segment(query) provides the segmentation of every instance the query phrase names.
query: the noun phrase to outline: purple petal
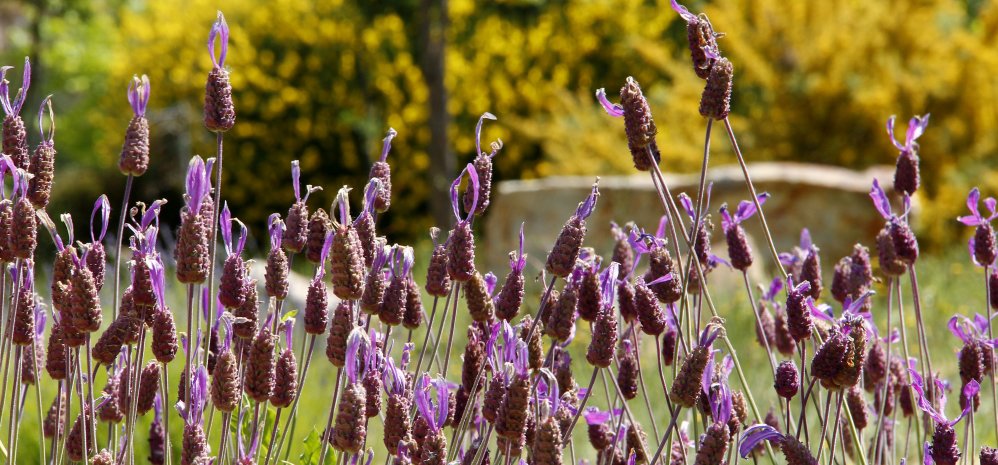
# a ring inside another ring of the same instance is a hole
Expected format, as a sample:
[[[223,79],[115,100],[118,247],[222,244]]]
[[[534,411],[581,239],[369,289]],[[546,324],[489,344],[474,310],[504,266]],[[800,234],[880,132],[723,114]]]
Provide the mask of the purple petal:
[[[370,178],[365,188],[363,204],[363,210],[369,213],[373,213],[375,202],[377,195],[382,189],[382,181],[378,178]]]
[[[715,371],[715,352],[711,351],[701,377],[701,388],[704,395],[709,395],[711,391],[711,387]]]
[[[292,185],[296,201],[301,201],[300,188],[300,164],[299,160],[292,160],[291,165]]]
[[[611,308],[616,296],[616,284],[619,273],[619,264],[616,262],[612,262],[600,273],[601,295],[601,306],[605,309]]]
[[[482,129],[485,118],[494,121],[498,119],[492,114],[488,112],[484,112],[480,117],[476,125],[475,133],[476,143],[476,156],[482,153],[480,142]],[[473,211],[475,210],[471,209]]]
[[[165,271],[162,264],[159,260],[150,260],[149,267],[150,280],[160,309],[166,309],[165,288]]]
[[[892,218],[891,206],[887,196],[883,189],[881,188],[878,180],[874,179],[872,188],[870,192],[870,197],[872,198],[874,205],[880,214],[886,219]]]
[[[209,35],[208,48],[214,67],[219,68],[223,67],[227,53],[229,29],[221,11],[217,11],[217,18],[210,31]],[[215,56],[214,45],[216,37],[220,39],[221,50],[218,60]]]
[[[368,350],[368,337],[362,327],[355,327],[351,332],[348,337],[346,352],[345,364],[348,380],[352,383],[358,382],[363,370],[361,366],[363,353]]]
[[[834,315],[831,306],[826,304],[816,305],[813,300],[814,299],[809,299],[807,302],[813,316],[818,319],[828,322],[834,322]]]
[[[470,182],[467,189],[473,189],[473,199],[472,208],[468,211],[474,212],[477,207],[478,195],[478,183],[477,172],[473,165],[469,163],[459,175],[451,184],[450,193],[452,208],[455,217],[457,221],[464,221],[460,213],[460,205],[458,193],[458,189],[465,174],[468,174]],[[472,214],[468,214],[470,219]]]
[[[140,224],[140,228],[145,231],[155,220],[158,225],[158,215],[162,206],[168,202],[164,199],[155,200],[150,206],[148,206],[141,219]]]
[[[743,434],[739,442],[739,455],[743,458],[748,458],[748,456],[757,445],[766,440],[771,441],[778,442],[783,439],[783,435],[776,429],[766,424],[756,424],[746,429]]]
[[[974,398],[980,390],[980,386],[977,380],[972,380],[964,386],[962,391],[964,400],[966,398],[966,404],[963,408],[961,413],[957,418],[950,422],[950,426],[954,425],[966,416],[972,412],[974,402]]]
[[[957,221],[965,225],[970,226],[976,226],[981,224],[981,218],[978,216],[969,215],[965,216],[961,216],[957,218]]]
[[[886,127],[888,135],[891,141],[895,147],[899,150],[905,150],[905,146],[900,143],[896,139],[894,135],[894,128],[896,119],[896,115],[892,115],[892,116],[888,118]]]
[[[696,21],[697,20],[696,16],[691,13],[685,6],[679,4],[677,0],[670,0],[672,9],[678,13],[682,18],[688,22]]]
[[[764,295],[764,299],[769,301],[773,301],[778,294],[782,291],[783,287],[783,280],[779,278],[774,278],[771,282],[768,291]]]
[[[915,391],[916,395],[917,406],[939,423],[947,423],[947,419],[939,412],[935,410],[925,397],[924,388],[924,381],[914,368],[908,368],[912,378],[912,383],[911,387]]]
[[[226,202],[223,203],[223,208],[219,215],[219,230],[222,236],[226,252],[230,257],[233,253],[232,242],[232,237],[231,212]]]
[[[347,186],[343,186],[339,190],[331,208],[338,207],[339,208],[340,224],[344,226],[350,224],[351,218],[350,214],[349,193],[352,189]],[[332,210],[329,214],[333,214]]]
[[[809,232],[808,228],[803,228],[800,235],[800,248],[804,250],[810,249],[813,244],[810,232]]]
[[[91,239],[93,243],[102,242],[108,229],[109,219],[111,209],[107,195],[101,195],[97,200],[92,211],[90,223],[91,229]],[[95,218],[99,211],[100,215],[100,233],[95,236],[94,231]]]
[[[998,217],[998,211],[995,209],[998,208],[998,200],[992,197],[987,197],[984,202],[991,214],[987,219],[990,221]]]
[[[659,221],[655,236],[656,238],[661,239],[665,238],[666,230],[669,220],[667,215],[662,215],[659,220]]]
[[[863,305],[866,300],[871,296],[876,294],[876,291],[868,290],[863,294],[855,300],[846,305],[843,312],[843,315],[850,314],[858,314],[860,309]]]
[[[524,253],[524,223],[521,223],[519,234],[519,244],[517,254],[510,256],[510,268],[512,273],[522,273],[526,264],[526,256]]]
[[[679,194],[679,199],[680,203],[686,211],[688,215],[693,220],[696,216],[695,208],[691,199],[686,193]]]
[[[650,286],[671,281],[674,277],[673,271],[663,275],[657,278],[650,282],[646,283],[647,286]],[[641,279],[643,278],[638,278]]]
[[[436,404],[437,415],[435,425],[438,430],[443,426],[447,419],[449,407],[449,388],[454,385],[448,382],[443,378],[437,378],[434,382],[437,392],[437,406]]]
[[[492,272],[488,272],[484,277],[487,292],[491,296],[493,295],[496,285],[498,279],[496,275]]]
[[[978,209],[978,206],[980,198],[980,192],[978,188],[974,187],[968,194],[966,202],[969,210],[975,218],[980,218],[981,216]]]
[[[385,162],[389,153],[391,149],[392,140],[397,136],[397,131],[390,127],[386,136],[383,140],[383,144],[382,151],[380,157],[380,162]]]
[[[585,409],[583,416],[588,425],[600,425],[608,421],[613,417],[610,411],[600,411],[598,408],[590,406]]]
[[[295,319],[293,318],[288,318],[284,324],[285,348],[289,350],[292,346],[293,331]],[[372,352],[377,353],[377,350]]]
[[[596,182],[593,184],[591,192],[582,203],[579,204],[575,214],[581,219],[585,220],[591,215],[595,208],[599,194],[598,188],[599,178],[597,178]]]
[[[630,453],[627,463],[627,465],[636,465],[636,452],[632,450]]]
[[[268,218],[268,231],[270,238],[271,250],[275,250],[280,249],[282,241],[282,234],[285,228],[283,221],[282,221],[279,213],[272,213]]]
[[[623,107],[619,105],[611,103],[607,98],[605,88],[601,88],[596,91],[596,97],[604,109],[610,116],[615,117],[622,117],[624,113]]]
[[[923,449],[923,465],[933,465],[934,461],[932,457],[932,450],[930,446],[929,442],[925,442]]]
[[[720,213],[722,220],[722,229],[726,234],[730,229],[736,225],[737,213],[734,220],[728,211],[727,205],[725,203],[720,209]]]
[[[906,133],[906,146],[911,147],[916,140],[923,135],[926,127],[928,126],[929,114],[926,114],[924,117],[914,116],[909,120],[909,126]]]
[[[948,321],[947,325],[950,331],[953,335],[957,337],[966,344],[972,343],[973,339],[971,336],[965,333],[962,327],[959,323],[959,316],[954,316]]]

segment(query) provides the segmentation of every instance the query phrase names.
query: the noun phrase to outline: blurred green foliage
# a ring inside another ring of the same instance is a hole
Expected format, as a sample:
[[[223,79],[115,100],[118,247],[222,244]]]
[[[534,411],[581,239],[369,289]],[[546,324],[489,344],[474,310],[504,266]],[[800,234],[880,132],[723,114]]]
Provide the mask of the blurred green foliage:
[[[132,74],[148,73],[153,83],[150,117],[154,139],[154,174],[138,181],[140,196],[176,195],[186,159],[192,154],[214,155],[214,139],[200,125],[204,78],[211,64],[204,44],[216,9],[223,10],[233,31],[229,57],[238,115],[236,127],[226,136],[225,193],[235,212],[262,231],[263,220],[270,211],[284,211],[293,197],[288,185],[290,160],[301,159],[304,182],[326,186],[312,206],[328,205],[340,184],[362,185],[388,126],[399,130],[390,159],[394,169],[395,209],[407,214],[386,216],[386,232],[412,237],[429,227],[427,173],[429,166],[428,89],[418,62],[425,52],[420,28],[424,7],[418,0],[373,3],[342,1],[249,1],[187,0],[179,2],[49,0],[8,7],[27,19],[10,30],[2,54],[4,63],[18,63],[20,54],[38,53],[45,74],[28,107],[31,112],[44,93],[54,93],[59,121],[59,169],[80,175],[59,176],[56,207],[74,208],[83,191],[89,199],[101,186],[114,195],[122,181],[113,168],[129,113],[124,91]],[[777,0],[689,1],[691,10],[708,13],[716,29],[727,34],[719,44],[737,70],[732,121],[750,160],[788,160],[861,167],[892,162],[896,154],[882,128],[888,116],[934,113],[922,146],[924,218],[953,218],[970,186],[981,183],[985,194],[998,190],[993,156],[998,146],[998,2],[948,0],[796,2]],[[498,2],[450,1],[446,56],[450,145],[462,164],[472,156],[474,120],[485,110],[500,116],[499,124],[486,125],[484,139],[502,138],[507,144],[497,160],[497,179],[555,175],[631,173],[621,125],[601,112],[592,95],[595,88],[608,87],[611,97],[629,74],[641,82],[655,112],[665,169],[690,172],[700,164],[704,122],[696,110],[703,84],[690,70],[684,23],[665,1],[507,0]],[[931,220],[920,225],[927,244],[937,244],[963,231],[954,222]],[[719,131],[713,145],[715,164],[733,160]]]

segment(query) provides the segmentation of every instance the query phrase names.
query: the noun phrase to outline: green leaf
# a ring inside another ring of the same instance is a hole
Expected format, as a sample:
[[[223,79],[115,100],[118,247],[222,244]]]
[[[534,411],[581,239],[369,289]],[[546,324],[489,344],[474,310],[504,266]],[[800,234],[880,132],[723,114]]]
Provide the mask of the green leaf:
[[[302,452],[299,456],[298,464],[309,465],[317,465],[322,446],[319,431],[313,426],[312,430],[305,439],[302,446]]]

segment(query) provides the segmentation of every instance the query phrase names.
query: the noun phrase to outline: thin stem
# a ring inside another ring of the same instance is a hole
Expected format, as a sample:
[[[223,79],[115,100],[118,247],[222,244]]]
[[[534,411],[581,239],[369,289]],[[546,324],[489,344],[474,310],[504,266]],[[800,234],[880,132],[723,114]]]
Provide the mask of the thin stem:
[[[8,417],[8,428],[9,436],[8,440],[9,452],[9,463],[16,463],[17,451],[17,442],[19,426],[19,422],[15,423],[15,418],[19,417],[20,406],[17,400],[20,396],[20,379],[22,356],[22,347],[19,345],[14,348],[15,365],[14,382],[11,393],[11,408]]]
[[[995,373],[996,368],[995,355],[995,348],[986,349],[992,351],[990,374],[992,386],[992,409],[995,426],[995,440],[998,444],[998,384]],[[990,305],[991,299],[991,293],[989,283],[990,266],[985,266],[984,273],[985,303],[985,314],[989,315],[988,322],[988,339],[994,340],[993,330],[992,326],[993,310]]]
[[[638,370],[638,381],[652,426],[655,437],[659,437],[659,432],[654,412],[651,405],[644,380],[639,348],[636,343],[634,349]],[[634,336],[636,342],[640,335],[634,330]]]
[[[777,368],[774,354],[770,346],[761,322],[760,313],[760,308],[757,307],[746,270],[742,274],[744,284],[749,300],[749,304],[754,310],[754,314],[757,326],[757,330],[762,337],[763,345],[767,353],[767,358],[771,366],[774,376],[776,372]]]
[[[279,457],[289,430],[289,422],[297,416],[298,407],[306,378],[309,369],[316,338],[316,335],[310,335],[307,354],[304,358],[304,365],[298,381],[298,388],[296,392],[289,417],[282,432],[281,438],[278,444],[278,450],[275,457]]]
[[[96,415],[96,411],[94,402],[93,375],[94,371],[92,367],[91,342],[91,335],[87,333],[86,340],[86,353],[87,373],[90,374],[87,385],[88,389],[89,405],[92,412]],[[91,422],[91,437],[94,438],[94,444],[96,444],[97,433],[96,426],[96,417],[95,415],[95,420]]]
[[[682,407],[681,405],[676,405],[673,410],[670,411],[670,422],[666,429],[665,434],[660,441],[659,445],[655,453],[651,458],[648,465],[655,465],[658,461],[671,437],[671,433],[676,424],[677,419],[681,411]]]
[[[334,388],[329,412],[325,429],[320,432],[322,439],[322,446],[318,464],[323,465],[324,463],[326,454],[328,450],[329,442],[327,437],[332,424],[334,415],[342,377],[342,367],[338,367],[337,370],[336,382]]]
[[[194,299],[195,293],[194,284],[187,284],[187,336],[188,346],[186,352],[184,373],[186,374],[188,382],[192,379],[192,372],[195,342],[194,327],[194,321],[196,317],[194,311]],[[185,389],[185,405],[189,405],[190,399],[190,389]]]
[[[816,459],[820,462],[825,442],[828,425],[828,419],[830,407],[831,405],[832,391],[827,391],[826,400],[824,413],[821,419],[822,428],[821,431],[818,450],[815,455]],[[841,406],[841,396],[840,401],[839,406]],[[838,415],[838,411],[837,409],[836,415]]]
[[[121,255],[125,225],[128,214],[128,206],[134,178],[130,173],[126,179],[121,209],[119,213],[119,222],[116,239],[114,275],[113,282],[113,296],[115,296],[112,303],[112,320],[117,318],[117,312],[119,303],[115,297],[119,295],[121,278]]]
[[[932,363],[921,311],[921,303],[915,267],[912,263],[908,268],[912,292],[912,298],[915,312],[916,324],[919,333],[920,351],[922,355],[925,373],[928,376],[933,376],[934,372]],[[932,382],[927,387],[930,396],[933,395],[934,387]]]
[[[277,437],[277,430],[272,430],[269,443],[267,453],[263,462],[264,465],[268,464],[272,455],[275,455],[275,459],[278,454],[273,454],[275,442]],[[282,408],[277,408],[277,410],[274,423],[273,422],[275,429],[278,424],[279,425],[282,413],[284,409]]]
[[[170,412],[167,409],[163,414],[164,430],[166,461],[168,464],[172,463],[172,447],[169,423]],[[169,404],[169,372],[165,363],[161,365],[162,374],[161,379],[161,400],[164,406]]]
[[[881,437],[884,430],[885,418],[885,413],[888,399],[887,390],[891,388],[890,377],[889,372],[883,382],[883,388],[881,398],[881,407],[879,411],[877,426],[874,438],[874,464],[879,465],[883,459],[880,446],[883,441]],[[886,332],[888,336],[887,339],[886,360],[890,363],[892,355],[892,339],[891,334],[893,307],[893,294],[891,291],[894,281],[894,277],[887,277],[888,296]]]
[[[35,400],[38,404],[38,427],[39,431],[45,427],[45,414],[42,412],[45,407],[42,403],[42,374],[38,369],[38,357],[36,352],[39,346],[33,340],[31,350],[32,351],[31,364],[35,371]],[[38,438],[38,452],[42,459],[41,464],[47,464],[48,460],[45,454],[45,440],[41,434]],[[56,393],[60,392],[56,388]]]
[[[6,405],[8,378],[10,369],[10,360],[12,345],[12,334],[14,317],[18,303],[20,292],[20,280],[13,280],[11,284],[12,289],[11,302],[7,309],[6,325],[4,329],[2,344],[3,374],[2,386],[0,386],[0,418],[3,415]],[[20,269],[21,259],[15,261],[15,269]]]
[[[594,367],[588,386],[587,390],[574,415],[570,425],[565,432],[563,432],[562,441],[563,445],[567,443],[582,412],[583,412],[592,393],[596,378],[600,370],[599,367]]]
[[[414,371],[418,376],[420,368],[422,368],[422,362],[429,344],[429,339],[432,331],[438,304],[439,297],[434,295],[431,313],[429,319],[423,341]]]
[[[91,433],[91,429],[87,424],[87,418],[86,411],[89,407],[92,416],[96,415],[92,408],[92,404],[87,404],[85,400],[82,386],[83,382],[82,378],[80,358],[80,350],[78,346],[75,350],[77,387],[77,391],[81,408],[82,433],[83,457],[85,465],[89,465],[89,456],[88,437],[90,441],[96,441],[96,436]],[[67,429],[67,441],[69,436]]]
[[[788,275],[779,259],[779,254],[777,250],[763,210],[758,198],[755,187],[752,181],[743,155],[739,147],[729,120],[726,116],[724,122],[726,131],[741,168],[745,181],[757,210],[757,214],[763,229],[774,263],[785,278]]]
[[[613,372],[612,368],[608,368],[609,377],[618,394],[623,398],[622,390],[619,385],[616,378],[616,374]],[[626,401],[622,401],[622,405],[625,413],[627,417],[631,424],[638,424],[631,410]],[[640,446],[645,457],[649,456],[644,444],[642,443]],[[655,462],[651,462],[652,464]]]
[[[526,337],[521,339],[525,341],[530,341],[534,332],[536,331],[538,324],[544,317],[544,311],[545,311],[549,300],[550,294],[554,286],[557,276],[552,276],[549,281],[543,294],[540,303],[538,312],[532,323],[530,328],[527,333]]]
[[[452,301],[453,306],[451,311],[451,315],[446,350],[444,358],[444,365],[442,371],[442,375],[446,377],[448,372],[454,334],[458,304],[461,288],[461,283],[454,283],[453,290],[453,297]]]
[[[219,454],[218,461],[220,464],[224,464],[227,450],[226,449],[230,432],[230,428],[232,413],[230,412],[223,412],[222,425],[223,423],[223,429],[220,434]]]
[[[132,379],[124,381],[132,386],[127,390],[130,394],[130,399],[126,421],[126,434],[128,438],[127,449],[130,463],[134,463],[134,457],[135,453],[134,444],[134,434],[137,418],[137,414],[138,392],[140,388],[145,346],[145,339],[146,333],[145,326],[143,323],[140,330],[137,347],[137,356],[132,371],[129,373]]]
[[[844,394],[839,391],[836,409],[835,422],[833,426],[831,440],[829,446],[830,450],[829,464],[834,465],[835,444],[837,433],[839,429],[839,424]],[[830,404],[830,399],[826,402]],[[859,450],[863,449],[860,445]],[[819,453],[819,461],[820,459],[820,451]]]

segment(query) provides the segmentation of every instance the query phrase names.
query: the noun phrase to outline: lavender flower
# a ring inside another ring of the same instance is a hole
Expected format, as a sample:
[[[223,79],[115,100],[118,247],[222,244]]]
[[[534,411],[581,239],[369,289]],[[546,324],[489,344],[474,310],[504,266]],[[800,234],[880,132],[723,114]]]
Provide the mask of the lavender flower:
[[[671,0],[671,6],[687,23],[687,38],[693,66],[696,75],[702,79],[708,79],[716,58],[720,55],[716,39],[724,35],[715,32],[705,14],[694,15],[684,6],[679,4],[677,0]]]
[[[308,237],[308,226],[309,218],[306,203],[310,194],[321,189],[321,187],[315,187],[307,184],[304,198],[301,194],[300,183],[300,163],[297,159],[291,162],[292,170],[292,185],[295,197],[295,201],[289,209],[285,223],[287,227],[284,232],[282,244],[285,251],[289,253],[297,253],[302,251],[306,244]]]
[[[754,202],[746,201],[741,201],[733,216],[728,212],[727,205],[722,205],[720,212],[722,219],[722,228],[725,234],[728,246],[730,262],[733,268],[744,271],[751,265],[753,260],[751,251],[741,223],[756,213],[756,206]],[[763,204],[769,197],[768,192],[758,195],[758,204]]]
[[[34,207],[42,210],[48,205],[54,176],[54,165],[56,153],[54,144],[55,122],[50,95],[44,99],[39,109],[38,118],[38,125],[40,136],[40,141],[29,161],[29,172],[31,176],[28,188],[28,198]],[[44,129],[43,120],[47,106],[50,124],[47,135]]]
[[[958,462],[961,455],[960,450],[956,443],[956,437],[954,426],[971,412],[973,408],[973,399],[980,390],[980,386],[976,380],[972,380],[963,387],[961,397],[966,400],[960,415],[953,420],[949,420],[942,412],[944,401],[940,400],[940,407],[937,411],[926,397],[924,388],[925,383],[921,375],[913,368],[914,360],[909,360],[909,372],[912,379],[911,388],[915,391],[917,406],[932,418],[936,422],[936,426],[931,443],[925,442],[925,456],[940,465],[952,465]]]
[[[207,129],[213,132],[225,132],[233,127],[236,116],[232,96],[232,89],[229,77],[229,73],[224,66],[228,48],[229,30],[223,14],[219,11],[210,31],[208,41],[208,50],[212,61],[213,67],[208,76],[205,89],[204,112],[204,123]],[[220,44],[220,53],[216,59],[215,44],[217,38]]]
[[[149,124],[145,116],[150,95],[151,86],[147,75],[142,75],[141,79],[137,76],[133,77],[129,86],[127,96],[133,112],[133,116],[126,130],[118,164],[119,169],[125,176],[141,176],[146,172],[149,166],[150,145]]]
[[[916,115],[910,119],[904,142],[900,143],[894,136],[894,126],[896,117],[892,115],[887,122],[887,132],[893,144],[900,152],[897,162],[894,180],[894,190],[910,197],[918,188],[920,183],[919,168],[919,159],[918,155],[919,147],[916,141],[924,132],[929,122],[930,114],[921,117]]]
[[[972,260],[976,266],[987,266],[993,263],[998,256],[998,249],[996,245],[995,234],[991,224],[994,219],[998,217],[995,198],[991,197],[986,198],[984,202],[990,212],[990,216],[986,217],[980,213],[978,206],[980,199],[980,190],[975,187],[969,193],[967,199],[967,205],[972,215],[958,217],[956,220],[967,226],[975,226],[975,233],[970,239],[968,245]]]
[[[25,102],[30,85],[31,77],[31,70],[30,61],[26,56],[23,69],[22,86],[12,101],[10,97],[9,83],[6,79],[6,73],[14,67],[6,66],[0,68],[0,102],[5,114],[2,127],[2,152],[10,157],[17,168],[27,171],[29,167],[29,154],[25,127],[20,115],[21,110]]]
[[[392,141],[397,136],[397,132],[393,128],[389,128],[386,136],[383,140],[383,145],[380,158],[372,165],[369,176],[371,180],[378,180],[381,184],[376,184],[378,187],[371,203],[370,208],[379,213],[384,213],[390,208],[392,187],[391,182],[391,173],[390,166],[386,161],[391,148]]]
[[[219,228],[227,256],[223,266],[219,284],[218,296],[222,305],[229,309],[235,309],[244,304],[246,297],[246,284],[249,279],[247,266],[242,256],[248,234],[248,229],[244,223],[232,217],[226,201],[219,216]],[[238,223],[241,228],[241,233],[237,242],[233,242],[232,227],[233,222]]]
[[[209,159],[207,163],[198,156],[194,156],[189,163],[186,179],[186,186],[185,205],[181,213],[181,226],[177,236],[177,245],[174,252],[177,268],[176,274],[179,281],[186,284],[203,283],[206,279],[211,265],[209,261],[210,223],[206,223],[201,214],[202,207],[206,205],[205,200],[210,195],[210,176],[213,163],[213,159]]]
[[[894,252],[899,260],[907,265],[913,264],[917,259],[919,252],[917,240],[908,223],[901,218],[907,216],[907,211],[900,217],[893,213],[886,194],[875,178],[870,194],[875,207],[887,222],[887,229],[894,248]],[[905,205],[907,210],[909,201],[906,196]]]
[[[519,235],[519,245],[516,252],[510,252],[509,257],[510,270],[498,294],[495,298],[495,312],[497,317],[506,321],[514,319],[522,306],[524,295],[524,271],[526,264],[526,255],[524,251],[524,224],[521,223]]]
[[[481,115],[476,126],[475,134],[476,144],[476,156],[472,163],[478,176],[477,201],[474,197],[476,193],[466,189],[463,197],[464,211],[479,216],[483,214],[490,204],[492,186],[493,166],[492,160],[502,148],[503,144],[501,138],[490,144],[492,150],[489,154],[481,150],[481,132],[484,120],[498,120],[493,114],[486,112]]]
[[[472,164],[468,164],[462,172],[451,185],[450,190],[451,203],[456,222],[447,242],[447,268],[450,279],[459,282],[469,281],[475,274],[474,254],[475,250],[474,236],[471,228],[472,214],[462,217],[458,198],[458,188],[463,177],[467,174],[469,181],[467,189],[473,192],[471,207],[467,210],[473,212],[477,210],[478,193],[480,186],[477,171]]]
[[[564,225],[554,245],[548,255],[546,263],[546,270],[556,276],[564,278],[568,276],[574,268],[579,255],[586,232],[586,220],[593,212],[596,206],[599,195],[598,185],[599,179],[592,186],[591,194],[579,204],[575,212]]]

